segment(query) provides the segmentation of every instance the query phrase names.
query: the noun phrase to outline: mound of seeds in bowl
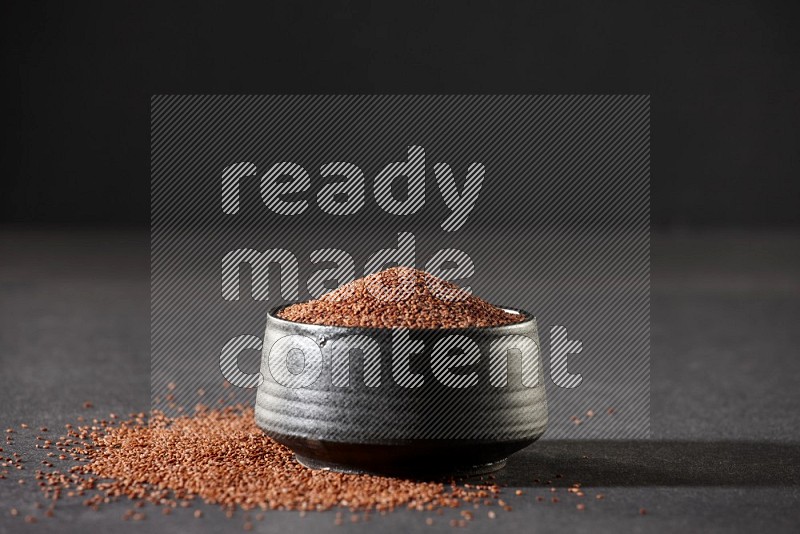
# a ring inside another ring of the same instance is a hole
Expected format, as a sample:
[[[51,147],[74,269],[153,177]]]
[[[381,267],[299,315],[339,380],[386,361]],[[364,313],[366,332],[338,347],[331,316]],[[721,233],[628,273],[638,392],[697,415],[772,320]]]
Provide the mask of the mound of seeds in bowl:
[[[508,312],[470,294],[454,284],[436,277],[426,272],[406,267],[395,267],[365,277],[344,285],[318,299],[289,306],[277,313],[280,318],[296,322],[336,326],[379,328],[408,328],[419,329],[480,327],[506,325],[523,321],[526,317],[521,314]]]
[[[463,485],[311,470],[298,464],[289,449],[267,437],[255,424],[252,408],[241,406],[213,409],[198,406],[194,415],[170,418],[161,413],[135,414],[128,420],[94,421],[92,425],[78,426],[67,425],[68,434],[57,441],[58,447],[79,462],[67,471],[36,472],[45,496],[54,503],[64,495],[84,497],[84,504],[95,508],[123,497],[142,504],[147,502],[164,507],[165,513],[177,507],[188,507],[195,498],[221,506],[231,512],[236,509],[322,511],[340,506],[355,511],[389,512],[399,507],[427,510],[457,507],[466,502],[493,504],[501,489],[493,484]],[[140,511],[130,510],[125,519],[142,519]]]

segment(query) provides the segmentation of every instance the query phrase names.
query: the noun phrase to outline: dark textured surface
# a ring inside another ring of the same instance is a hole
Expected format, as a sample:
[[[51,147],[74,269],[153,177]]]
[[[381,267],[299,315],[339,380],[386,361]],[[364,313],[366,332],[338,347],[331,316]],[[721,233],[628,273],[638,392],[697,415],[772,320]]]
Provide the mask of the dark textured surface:
[[[800,372],[797,350],[800,334],[800,235],[785,233],[718,233],[695,236],[653,236],[651,393],[652,441],[540,441],[513,457],[498,479],[525,492],[521,497],[506,489],[506,500],[515,510],[489,521],[482,508],[469,531],[566,530],[573,532],[665,531],[795,531],[800,523],[800,432],[796,425],[800,401],[796,385]],[[0,236],[0,428],[26,423],[58,428],[78,415],[147,410],[150,401],[148,237],[144,232],[52,231],[5,228]],[[30,526],[7,514],[13,505],[23,514],[38,512],[33,505],[39,498],[32,476],[44,452],[32,448],[36,433],[20,434],[4,454],[18,450],[29,461],[26,471],[12,471],[10,480],[0,480],[0,528],[1,532],[86,530],[198,532],[242,528],[243,514],[229,521],[214,507],[204,507],[205,516],[198,521],[187,511],[166,518],[150,507],[144,525],[120,519],[129,504],[121,503],[97,512],[85,508],[78,499],[61,502],[55,518]],[[424,521],[427,514],[401,511],[363,523],[334,526],[334,514],[267,513],[265,521],[255,523],[257,532],[318,529],[368,531],[450,530],[447,520],[457,514],[449,512],[429,528]],[[559,489],[560,503],[549,503],[550,492],[535,479],[563,486],[582,481],[587,493],[585,512],[575,510],[577,498]],[[81,408],[87,399],[96,405],[91,411]],[[549,502],[535,502],[536,495],[546,496]],[[594,500],[596,492],[606,495],[603,501]],[[20,477],[29,481],[21,487],[15,481]]]

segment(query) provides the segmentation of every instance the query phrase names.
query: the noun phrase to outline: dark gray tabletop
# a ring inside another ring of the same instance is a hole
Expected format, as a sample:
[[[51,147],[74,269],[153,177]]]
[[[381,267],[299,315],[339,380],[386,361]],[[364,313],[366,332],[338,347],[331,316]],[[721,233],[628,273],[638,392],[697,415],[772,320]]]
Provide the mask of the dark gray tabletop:
[[[800,526],[800,431],[798,427],[800,360],[800,233],[714,233],[654,236],[652,254],[651,440],[641,441],[540,441],[512,458],[497,479],[509,486],[507,500],[515,509],[490,521],[483,510],[468,527],[471,531],[505,530],[590,532],[647,531],[751,531],[758,528],[795,532]],[[140,231],[60,230],[7,228],[0,230],[0,426],[39,425],[58,427],[84,413],[83,403],[90,400],[100,413],[148,410],[150,399],[148,234]],[[17,473],[30,482],[21,486],[13,480],[0,480],[0,531],[148,530],[178,532],[242,530],[244,513],[231,520],[209,505],[200,521],[188,512],[167,517],[153,512],[141,523],[123,521],[120,516],[131,506],[121,502],[95,512],[73,499],[60,503],[55,517],[30,525],[8,515],[10,507],[41,516],[34,503],[41,500],[31,468]],[[458,512],[448,513],[431,526],[425,525],[423,514],[404,510],[362,523],[334,526],[335,512],[300,516],[293,512],[269,512],[263,521],[255,521],[255,531],[284,532],[289,529],[389,530],[394,531],[451,529],[447,521]],[[564,475],[553,484],[562,487],[580,481],[589,497],[603,492],[605,500],[586,499],[587,509],[579,512],[563,488],[561,503],[536,502],[535,495],[551,496],[549,491],[532,480],[552,478],[557,473]],[[19,451],[35,466],[44,452],[30,448],[30,440],[19,439],[4,451]],[[515,488],[523,488],[524,497],[514,496]]]

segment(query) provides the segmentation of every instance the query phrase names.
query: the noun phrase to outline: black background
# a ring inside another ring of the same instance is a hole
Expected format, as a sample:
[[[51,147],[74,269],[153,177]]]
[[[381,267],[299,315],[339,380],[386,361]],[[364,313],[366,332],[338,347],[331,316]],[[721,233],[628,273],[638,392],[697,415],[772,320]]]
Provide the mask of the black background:
[[[800,39],[798,9],[789,2],[483,2],[261,2],[249,6],[235,2],[16,2],[2,5],[3,158],[0,222],[92,223],[145,226],[149,221],[149,99],[152,94],[331,93],[612,93],[652,95],[652,221],[656,227],[747,226],[794,226],[800,222],[800,135]]]

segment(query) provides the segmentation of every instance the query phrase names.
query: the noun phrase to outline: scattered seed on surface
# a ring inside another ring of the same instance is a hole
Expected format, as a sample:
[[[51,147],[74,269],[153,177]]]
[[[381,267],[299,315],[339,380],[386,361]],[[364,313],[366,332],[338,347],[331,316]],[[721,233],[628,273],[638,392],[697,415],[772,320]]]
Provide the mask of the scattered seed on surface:
[[[134,508],[123,515],[124,520],[143,520],[145,515],[134,511],[148,502],[162,505],[165,515],[174,507],[190,507],[195,497],[222,507],[229,518],[235,509],[273,509],[318,511],[344,506],[353,512],[372,510],[383,513],[405,506],[439,513],[443,507],[456,507],[481,501],[499,493],[499,487],[493,484],[446,485],[441,482],[424,482],[383,477],[308,470],[297,463],[290,450],[267,437],[255,424],[252,407],[237,406],[218,409],[199,407],[192,416],[167,417],[164,413],[136,414],[113,425],[100,421],[90,426],[69,427],[67,435],[58,439],[63,446],[69,439],[73,457],[81,460],[65,475],[58,471],[40,473],[45,496],[54,502],[64,494],[68,497],[79,496],[90,490],[100,490],[83,501],[86,506],[98,509],[102,504],[126,497],[132,499]],[[472,519],[472,512],[466,512],[461,516]],[[202,517],[202,511],[194,510],[195,517]],[[353,515],[351,521],[360,520],[358,515]]]

